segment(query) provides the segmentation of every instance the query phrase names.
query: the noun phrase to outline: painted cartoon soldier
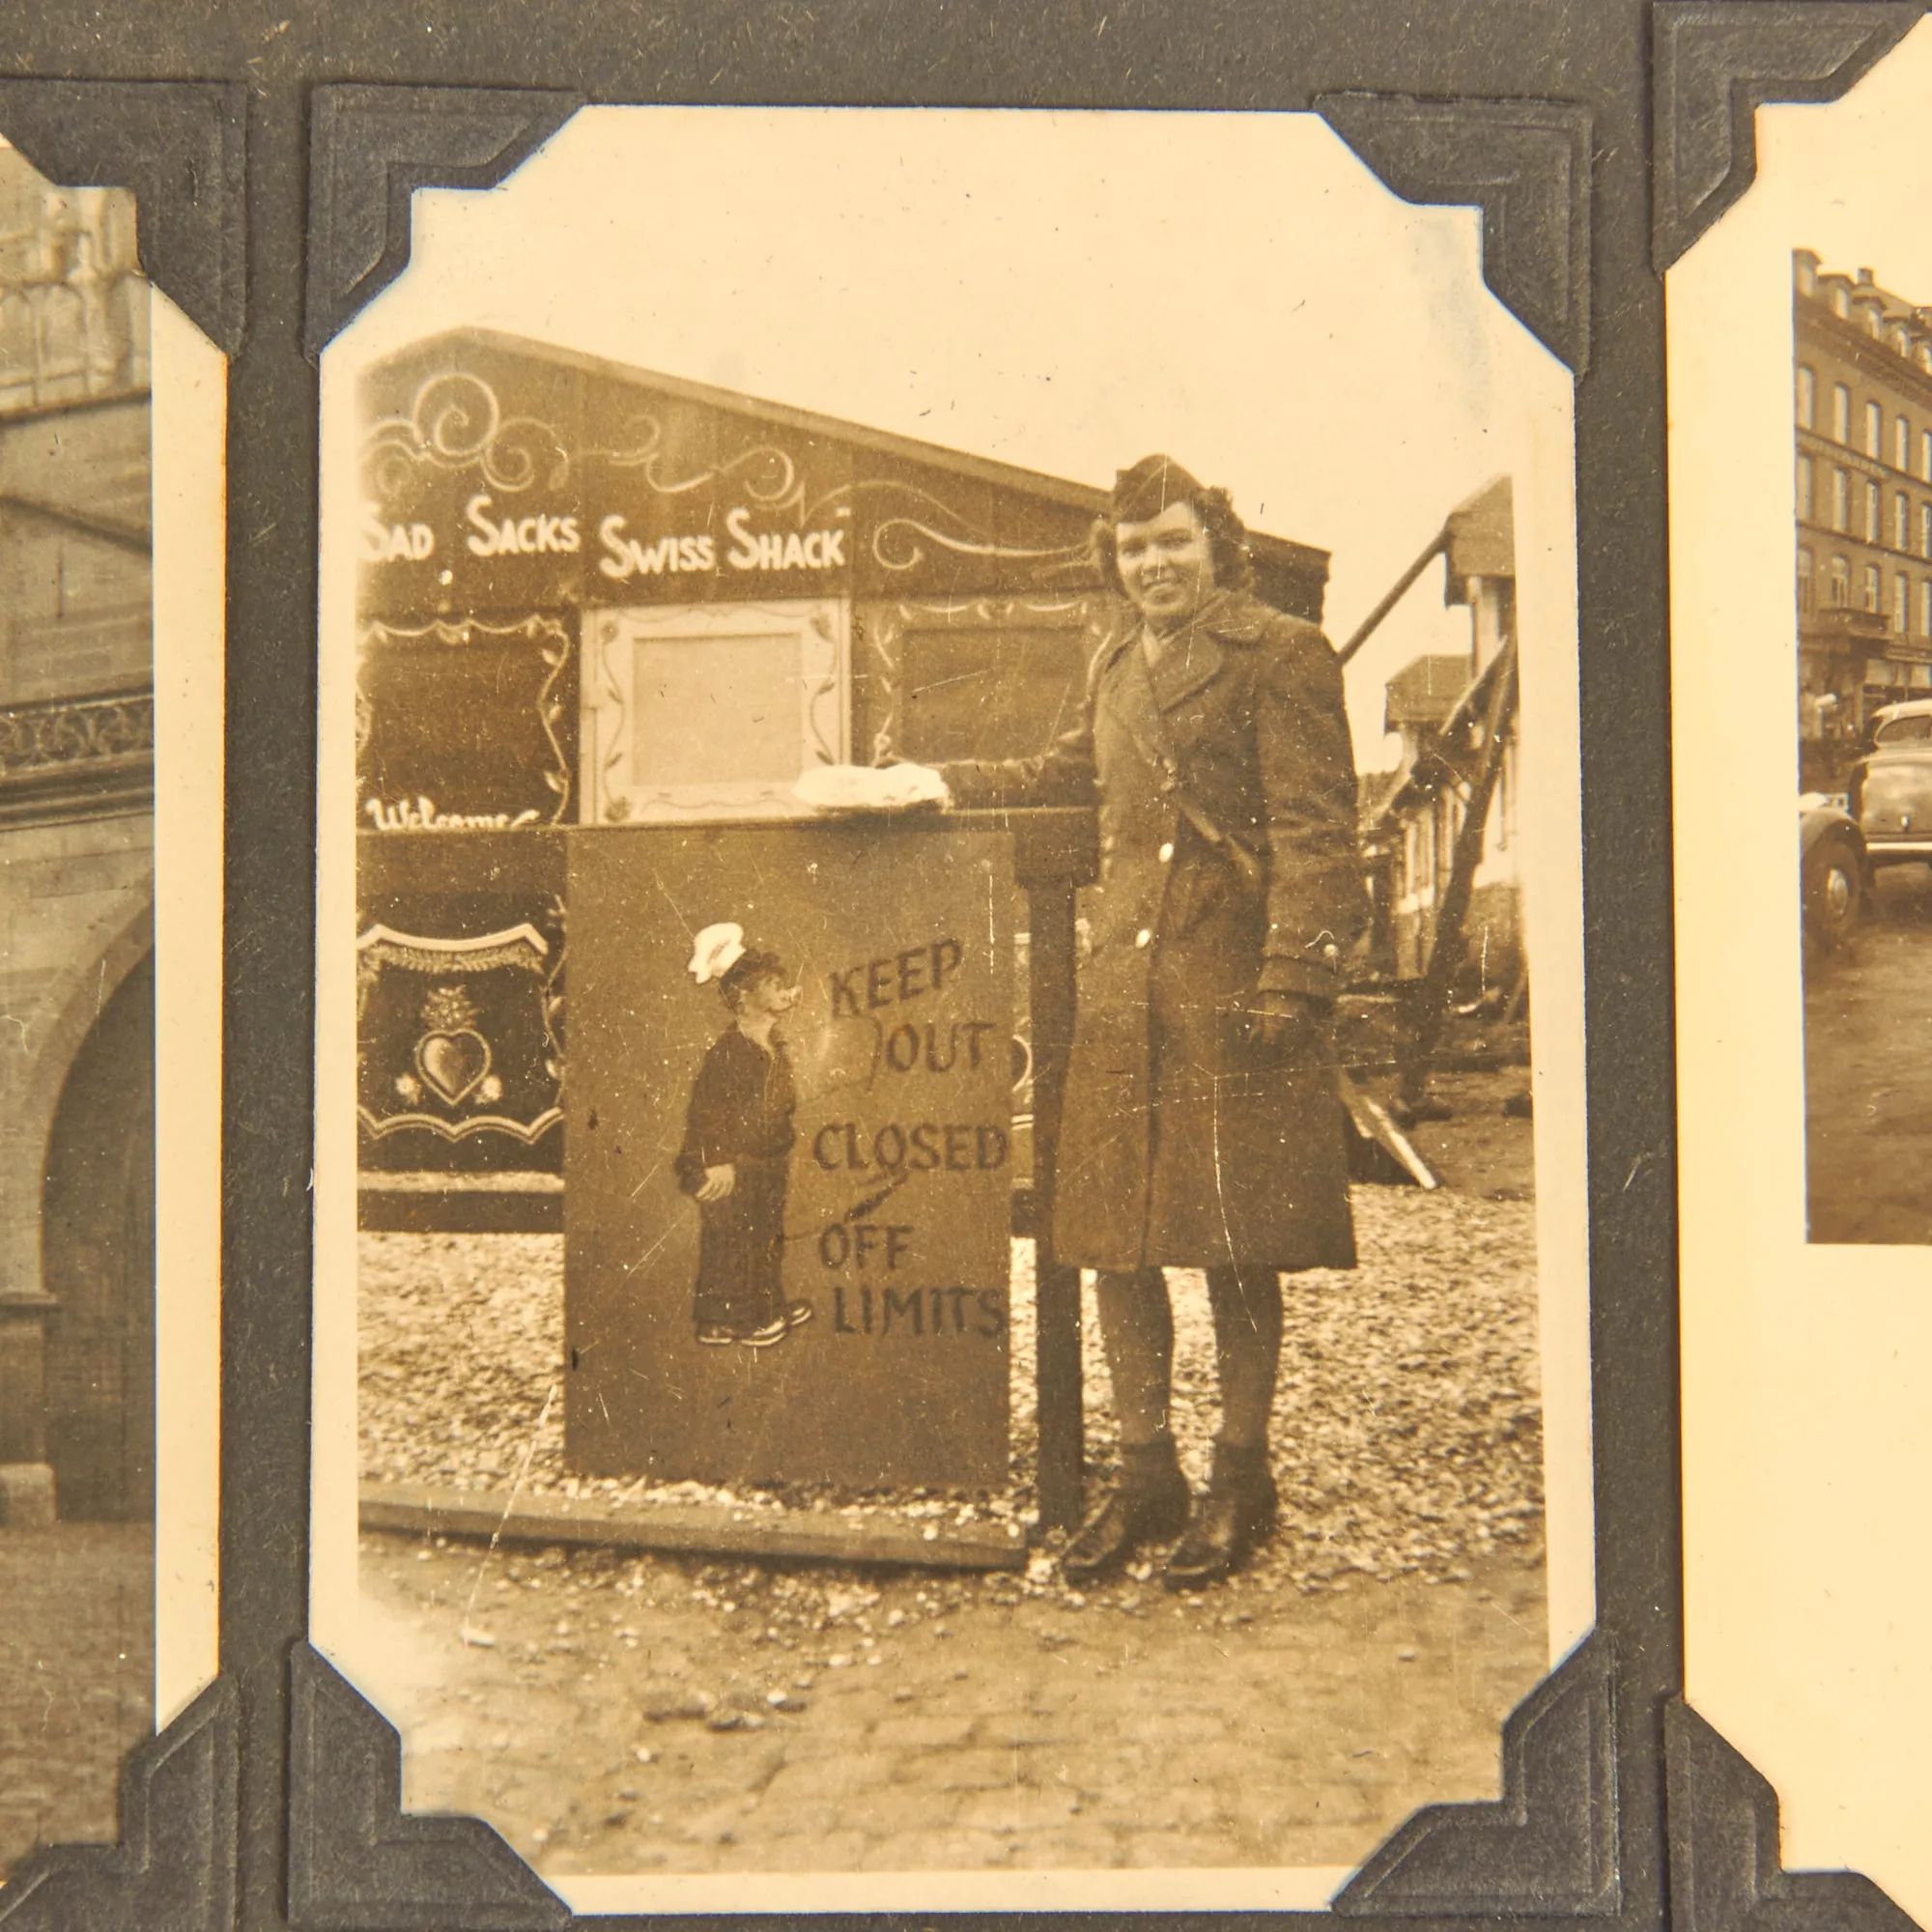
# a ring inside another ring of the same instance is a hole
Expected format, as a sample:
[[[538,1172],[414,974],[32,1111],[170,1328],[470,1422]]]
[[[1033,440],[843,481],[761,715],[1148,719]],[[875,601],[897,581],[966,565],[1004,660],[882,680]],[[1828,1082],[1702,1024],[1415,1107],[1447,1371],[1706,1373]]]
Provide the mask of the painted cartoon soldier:
[[[1273,1527],[1277,1505],[1266,1442],[1283,1330],[1282,1271],[1353,1266],[1355,1256],[1330,1010],[1341,986],[1339,964],[1366,913],[1356,856],[1356,783],[1339,664],[1321,633],[1251,596],[1247,535],[1224,490],[1207,488],[1167,456],[1151,456],[1119,473],[1109,512],[1094,528],[1095,557],[1126,608],[1092,664],[1081,721],[1038,758],[938,768],[956,806],[1097,804],[1102,874],[1081,904],[1091,944],[1080,965],[1075,1036],[1065,1092],[1053,1231],[1055,1258],[1096,1270],[1099,1318],[1122,1436],[1123,1479],[1074,1537],[1062,1565],[1072,1581],[1118,1568],[1144,1542],[1180,1538],[1163,1572],[1168,1588],[1196,1588],[1233,1571]],[[1222,1417],[1207,1494],[1190,1499],[1168,1421],[1174,1327],[1163,1268],[1205,1268],[1214,1328]]]
[[[697,1204],[700,1220],[699,1257],[693,1303],[696,1341],[707,1346],[772,1347],[812,1314],[810,1302],[786,1302],[782,1278],[783,1227],[796,1091],[780,1026],[799,995],[783,963],[775,952],[746,949],[741,925],[724,922],[698,932],[689,969],[698,985],[715,982],[733,1019],[705,1054],[690,1094],[684,1141],[674,1163],[679,1184]]]

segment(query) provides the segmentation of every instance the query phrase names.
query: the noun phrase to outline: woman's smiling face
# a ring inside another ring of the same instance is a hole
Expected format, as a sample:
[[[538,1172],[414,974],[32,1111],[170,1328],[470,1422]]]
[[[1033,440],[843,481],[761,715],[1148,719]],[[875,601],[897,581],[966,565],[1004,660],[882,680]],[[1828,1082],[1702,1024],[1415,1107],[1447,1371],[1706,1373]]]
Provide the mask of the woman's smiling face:
[[[1126,595],[1156,633],[1167,634],[1190,621],[1216,587],[1211,544],[1206,527],[1192,502],[1174,502],[1153,518],[1141,522],[1122,521],[1115,528],[1116,564]]]

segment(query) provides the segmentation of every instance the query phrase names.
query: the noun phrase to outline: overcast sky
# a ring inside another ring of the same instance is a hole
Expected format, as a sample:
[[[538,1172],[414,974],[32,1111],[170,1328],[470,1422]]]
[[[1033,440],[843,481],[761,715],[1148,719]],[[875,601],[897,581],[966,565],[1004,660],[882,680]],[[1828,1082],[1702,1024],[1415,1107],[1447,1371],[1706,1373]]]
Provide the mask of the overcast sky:
[[[1550,603],[1560,624],[1572,582],[1568,374],[1482,287],[1475,211],[1410,208],[1385,191],[1314,116],[636,107],[585,109],[498,190],[417,194],[412,268],[342,337],[327,361],[331,393],[353,366],[433,330],[468,322],[526,334],[1104,487],[1120,465],[1160,448],[1232,493],[1256,526],[1333,552],[1326,627],[1339,643],[1439,527],[1449,508],[1499,472],[1518,474],[1520,568],[1563,579]],[[1442,609],[1437,566],[1350,668],[1350,708],[1362,768],[1394,762],[1380,730],[1382,685],[1417,653],[1467,648],[1466,614]],[[1525,656],[1575,639],[1529,637]]]

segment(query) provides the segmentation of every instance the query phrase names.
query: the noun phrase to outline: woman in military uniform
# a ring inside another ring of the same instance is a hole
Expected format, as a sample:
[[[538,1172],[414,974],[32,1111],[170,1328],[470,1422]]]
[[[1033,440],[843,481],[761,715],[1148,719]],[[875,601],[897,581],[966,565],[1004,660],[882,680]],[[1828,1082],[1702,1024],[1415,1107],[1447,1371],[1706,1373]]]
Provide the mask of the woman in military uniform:
[[[1246,534],[1225,492],[1205,487],[1166,456],[1151,456],[1122,472],[1094,542],[1104,573],[1128,608],[1093,661],[1080,724],[1037,759],[941,767],[955,806],[1098,804],[1102,876],[1081,897],[1085,945],[1058,1154],[1053,1247],[1057,1260],[1098,1270],[1098,1311],[1122,1435],[1123,1480],[1084,1524],[1063,1559],[1070,1581],[1108,1574],[1145,1542],[1181,1537],[1163,1573],[1170,1588],[1196,1587],[1231,1572],[1272,1528],[1277,1505],[1265,1440],[1282,1340],[1281,1272],[1354,1265],[1345,1131],[1329,1021],[1342,958],[1365,913],[1355,847],[1356,787],[1339,663],[1318,628],[1271,610],[1250,594]],[[1164,1267],[1205,1268],[1214,1326],[1222,1415],[1207,1494],[1192,1500],[1177,1462],[1168,1418],[1173,1335]]]

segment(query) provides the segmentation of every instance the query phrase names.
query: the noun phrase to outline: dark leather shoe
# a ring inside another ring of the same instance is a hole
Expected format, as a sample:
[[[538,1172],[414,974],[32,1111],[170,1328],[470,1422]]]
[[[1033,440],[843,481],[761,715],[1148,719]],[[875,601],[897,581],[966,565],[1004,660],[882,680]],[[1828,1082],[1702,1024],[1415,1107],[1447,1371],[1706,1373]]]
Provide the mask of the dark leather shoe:
[[[1197,1502],[1182,1539],[1165,1565],[1162,1579],[1165,1589],[1175,1592],[1203,1588],[1229,1576],[1243,1565],[1256,1547],[1273,1533],[1278,1512],[1278,1499],[1272,1476],[1264,1475],[1258,1483],[1216,1482]]]
[[[1191,1493],[1179,1476],[1173,1485],[1154,1488],[1123,1486],[1111,1494],[1090,1515],[1063,1555],[1060,1568],[1065,1580],[1075,1585],[1097,1580],[1119,1570],[1144,1542],[1168,1540],[1179,1534],[1187,1520]]]

